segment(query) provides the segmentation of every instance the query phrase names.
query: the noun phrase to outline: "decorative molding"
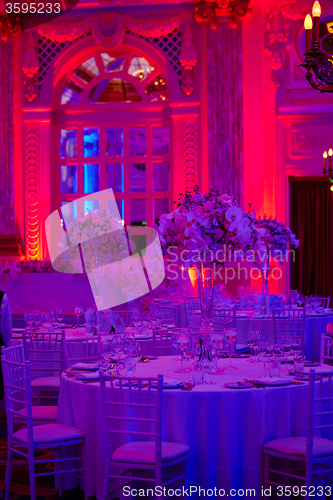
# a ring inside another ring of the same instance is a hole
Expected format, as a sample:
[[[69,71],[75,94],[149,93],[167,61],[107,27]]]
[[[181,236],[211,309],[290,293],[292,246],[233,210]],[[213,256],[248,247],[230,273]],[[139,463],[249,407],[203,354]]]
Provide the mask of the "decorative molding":
[[[37,30],[40,35],[55,42],[64,43],[75,40],[88,33],[91,33],[97,45],[102,45],[108,48],[113,48],[117,47],[122,43],[126,30],[144,37],[161,37],[166,35],[179,27],[186,21],[190,19],[189,14],[183,14],[167,20],[158,19],[142,20],[133,18],[129,16],[112,12],[97,15],[71,25],[67,23],[49,23],[41,27]]]
[[[191,29],[191,25],[187,24],[184,29],[182,35],[182,41],[180,55],[180,61],[182,68],[182,89],[187,96],[191,95],[194,89],[194,69],[197,63],[198,58],[196,49],[193,41],[193,37]]]
[[[28,102],[33,102],[37,95],[37,86],[38,84],[36,76],[40,66],[38,57],[35,46],[34,38],[32,34],[29,34],[27,38],[25,54],[24,55],[22,69],[23,72],[26,77],[24,84],[26,88],[25,96]]]
[[[197,182],[197,122],[195,118],[194,120],[186,121],[184,124],[184,163],[185,185],[186,190],[192,191]]]
[[[16,33],[21,31],[21,22],[19,16],[15,15],[8,16],[7,14],[0,14],[0,39],[3,41],[7,41],[11,33]]]
[[[272,55],[272,81],[275,85],[277,90],[282,82],[278,72],[281,68],[285,68],[287,48],[287,43],[289,38],[290,28],[290,21],[295,21],[303,19],[308,11],[308,8],[301,4],[296,0],[272,0],[267,14],[266,27],[266,51]]]
[[[35,259],[39,258],[40,242],[40,237],[39,228],[40,224],[39,211],[39,169],[38,152],[39,148],[38,139],[38,125],[36,124],[26,126],[26,191],[25,195],[26,203],[26,255],[28,259]]]
[[[235,29],[238,26],[240,18],[244,17],[251,9],[250,0],[218,0],[215,2],[203,0],[198,0],[196,4],[194,17],[197,23],[208,22],[211,29],[216,30],[219,26],[221,20],[229,20],[230,26]]]

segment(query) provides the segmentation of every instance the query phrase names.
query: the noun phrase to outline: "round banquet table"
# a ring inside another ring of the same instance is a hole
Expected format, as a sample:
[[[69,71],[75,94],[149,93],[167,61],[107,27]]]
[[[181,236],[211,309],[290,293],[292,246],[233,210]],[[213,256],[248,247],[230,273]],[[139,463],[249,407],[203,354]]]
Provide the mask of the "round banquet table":
[[[163,393],[163,440],[172,441],[186,444],[192,449],[186,465],[186,486],[194,485],[206,488],[255,488],[258,492],[262,482],[262,447],[265,442],[279,438],[306,434],[306,418],[308,391],[308,384],[258,389],[253,387],[246,389],[229,389],[222,386],[228,382],[257,378],[263,375],[263,364],[249,364],[245,359],[232,360],[238,370],[227,370],[224,375],[205,375],[206,384],[196,386],[192,391],[183,391],[179,389],[165,389]],[[58,410],[58,422],[78,427],[85,431],[87,464],[86,479],[87,495],[101,498],[102,493],[105,457],[105,445],[100,387],[98,381],[85,383],[62,374]],[[137,364],[137,376],[155,376],[162,372],[164,377],[187,381],[191,380],[191,373],[174,373],[179,367],[179,362],[173,361],[171,357],[165,356],[155,361]],[[228,366],[228,359],[221,359],[218,364]],[[286,372],[282,372],[286,378],[292,379]]]

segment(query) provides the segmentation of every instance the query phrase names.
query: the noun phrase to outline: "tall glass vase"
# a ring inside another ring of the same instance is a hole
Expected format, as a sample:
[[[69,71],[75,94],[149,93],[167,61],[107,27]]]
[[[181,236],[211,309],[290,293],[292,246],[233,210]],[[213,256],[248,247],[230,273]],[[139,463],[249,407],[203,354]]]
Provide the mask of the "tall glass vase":
[[[210,371],[211,359],[210,361],[209,348],[210,340],[213,330],[212,316],[214,295],[215,273],[215,264],[206,264],[201,262],[197,265],[198,287],[201,310],[202,322],[200,330],[201,343],[202,347],[200,357],[200,361],[203,362],[205,371]]]
[[[99,310],[103,309],[103,299],[102,292],[104,280],[104,276],[105,270],[101,264],[98,256],[92,256],[90,260],[90,269],[89,269],[92,274],[91,279],[92,277],[91,284],[93,285],[93,289],[95,300],[96,305]]]
[[[269,292],[268,281],[270,264],[270,260],[268,257],[267,261],[266,261],[261,264],[261,268],[262,286],[261,288],[262,294],[268,294]]]

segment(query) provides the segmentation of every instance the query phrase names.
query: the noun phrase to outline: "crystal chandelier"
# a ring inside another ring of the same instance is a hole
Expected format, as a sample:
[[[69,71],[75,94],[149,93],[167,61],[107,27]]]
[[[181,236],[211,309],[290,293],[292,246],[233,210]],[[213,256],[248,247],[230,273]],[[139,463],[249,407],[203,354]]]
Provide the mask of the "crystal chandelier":
[[[320,50],[319,39],[319,30],[321,10],[320,3],[316,0],[314,3],[312,10],[312,17],[308,14],[305,19],[304,23],[306,46],[306,50],[304,62],[301,66],[307,69],[305,76],[312,87],[322,92],[333,92],[333,59],[332,55],[328,55]]]

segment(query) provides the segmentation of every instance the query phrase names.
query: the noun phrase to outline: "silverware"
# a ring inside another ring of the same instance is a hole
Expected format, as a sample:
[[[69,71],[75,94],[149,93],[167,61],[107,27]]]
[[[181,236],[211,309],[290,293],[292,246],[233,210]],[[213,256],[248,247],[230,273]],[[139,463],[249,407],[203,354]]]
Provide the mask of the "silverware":
[[[243,379],[247,382],[252,384],[255,388],[260,389],[262,388],[265,389],[265,387],[259,384],[253,380]]]

